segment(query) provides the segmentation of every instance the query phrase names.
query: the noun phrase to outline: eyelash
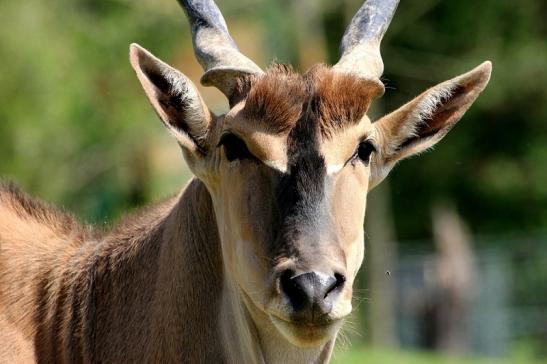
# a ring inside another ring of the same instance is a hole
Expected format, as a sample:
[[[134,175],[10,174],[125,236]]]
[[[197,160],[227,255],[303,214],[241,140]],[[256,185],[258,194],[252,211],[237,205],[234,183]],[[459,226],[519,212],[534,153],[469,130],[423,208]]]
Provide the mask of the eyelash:
[[[225,133],[227,134],[222,135],[218,144],[219,147],[223,145],[226,157],[230,161],[248,159],[257,160],[248,149],[244,141],[235,135],[230,133]]]

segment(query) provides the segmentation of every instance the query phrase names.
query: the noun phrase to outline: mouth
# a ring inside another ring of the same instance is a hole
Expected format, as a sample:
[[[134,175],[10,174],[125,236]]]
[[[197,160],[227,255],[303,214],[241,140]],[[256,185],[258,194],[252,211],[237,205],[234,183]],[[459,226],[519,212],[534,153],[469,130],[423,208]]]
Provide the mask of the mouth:
[[[310,322],[289,320],[270,313],[270,318],[273,324],[286,339],[294,345],[301,347],[316,347],[334,338],[341,326],[343,321],[342,319],[325,318],[321,320]]]

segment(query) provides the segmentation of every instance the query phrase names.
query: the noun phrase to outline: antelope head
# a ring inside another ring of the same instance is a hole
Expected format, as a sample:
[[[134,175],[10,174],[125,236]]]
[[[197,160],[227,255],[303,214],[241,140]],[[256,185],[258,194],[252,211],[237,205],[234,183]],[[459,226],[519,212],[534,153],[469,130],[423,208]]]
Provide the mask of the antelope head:
[[[296,346],[317,346],[335,337],[343,318],[351,312],[352,285],[364,256],[364,219],[367,193],[384,178],[397,161],[430,148],[445,136],[484,89],[490,77],[491,63],[485,62],[469,72],[435,86],[393,112],[373,122],[366,116],[370,104],[385,91],[380,78],[384,69],[379,45],[397,7],[398,0],[368,0],[354,16],[342,39],[340,61],[334,66],[317,65],[301,75],[284,66],[275,65],[264,71],[239,52],[216,5],[210,0],[179,0],[189,19],[195,53],[205,72],[200,83],[217,87],[229,99],[230,111],[218,117],[210,112],[195,86],[187,77],[134,43],[130,48],[130,60],[149,100],[165,126],[177,140],[192,171],[206,186],[212,198],[221,241],[225,278],[230,283],[228,289],[240,297],[246,310],[259,327],[270,325],[284,338]]]

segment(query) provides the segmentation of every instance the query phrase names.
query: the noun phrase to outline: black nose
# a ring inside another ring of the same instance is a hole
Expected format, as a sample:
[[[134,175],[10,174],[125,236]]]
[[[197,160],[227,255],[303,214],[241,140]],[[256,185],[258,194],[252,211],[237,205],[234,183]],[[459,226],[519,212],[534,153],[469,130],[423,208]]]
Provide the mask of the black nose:
[[[314,321],[318,319],[331,311],[333,302],[337,295],[341,290],[345,281],[345,277],[339,273],[332,276],[317,272],[309,272],[294,276],[292,271],[286,271],[281,275],[280,282],[281,290],[288,298],[298,318]]]

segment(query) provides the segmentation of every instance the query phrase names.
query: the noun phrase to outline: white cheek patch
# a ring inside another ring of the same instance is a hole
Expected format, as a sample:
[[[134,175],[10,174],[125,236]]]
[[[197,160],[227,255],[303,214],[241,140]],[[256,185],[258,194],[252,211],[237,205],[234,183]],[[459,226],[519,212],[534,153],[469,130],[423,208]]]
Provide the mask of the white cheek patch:
[[[332,165],[327,165],[326,172],[327,170],[327,175],[335,174],[336,173],[340,171],[344,166],[344,164],[330,164]]]
[[[287,171],[287,164],[282,161],[278,160],[265,160],[267,161],[263,161],[263,163],[272,168],[283,173],[286,173]]]

